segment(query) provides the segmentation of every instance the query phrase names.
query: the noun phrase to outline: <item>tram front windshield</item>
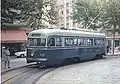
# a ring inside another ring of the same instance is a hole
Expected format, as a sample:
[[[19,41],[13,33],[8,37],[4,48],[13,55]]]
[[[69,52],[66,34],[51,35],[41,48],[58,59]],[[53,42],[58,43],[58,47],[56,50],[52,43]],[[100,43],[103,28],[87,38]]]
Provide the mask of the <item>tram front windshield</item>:
[[[27,45],[32,46],[45,46],[46,44],[46,39],[44,38],[29,38],[28,41],[29,39],[29,44]]]

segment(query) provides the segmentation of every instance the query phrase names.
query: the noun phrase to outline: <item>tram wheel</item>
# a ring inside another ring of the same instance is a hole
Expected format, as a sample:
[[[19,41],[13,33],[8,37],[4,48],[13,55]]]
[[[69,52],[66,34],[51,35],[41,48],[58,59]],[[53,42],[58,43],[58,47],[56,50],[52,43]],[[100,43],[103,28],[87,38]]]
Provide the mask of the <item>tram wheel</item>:
[[[81,61],[79,57],[76,57],[72,59],[76,62],[74,63],[77,63],[81,62]]]
[[[63,67],[64,65],[68,65],[74,63],[74,59],[72,58],[66,58],[62,63]]]
[[[98,53],[95,57],[95,59],[103,59],[103,55],[99,54]]]

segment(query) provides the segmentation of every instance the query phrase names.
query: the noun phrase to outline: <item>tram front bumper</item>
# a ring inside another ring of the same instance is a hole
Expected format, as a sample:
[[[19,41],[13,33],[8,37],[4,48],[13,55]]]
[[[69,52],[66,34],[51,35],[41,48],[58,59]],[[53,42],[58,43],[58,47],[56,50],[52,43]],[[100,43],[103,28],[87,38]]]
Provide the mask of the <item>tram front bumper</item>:
[[[27,59],[27,63],[34,62],[46,62],[47,60],[47,58],[25,58]]]

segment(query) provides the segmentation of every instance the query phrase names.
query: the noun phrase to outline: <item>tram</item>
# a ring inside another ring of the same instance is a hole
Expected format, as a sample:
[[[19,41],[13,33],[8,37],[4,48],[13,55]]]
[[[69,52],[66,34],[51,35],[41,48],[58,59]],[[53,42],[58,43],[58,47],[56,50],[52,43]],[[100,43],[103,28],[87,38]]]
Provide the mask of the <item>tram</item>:
[[[65,60],[69,59],[73,59],[86,60],[96,58],[102,58],[106,53],[106,48],[105,43],[106,41],[104,33],[93,32],[88,30],[89,31],[81,30],[73,30],[55,29],[38,29],[40,30],[35,30],[30,32],[28,35],[28,42],[27,51],[27,55],[26,60],[27,58],[27,63],[34,62],[35,62],[46,65],[51,65],[60,64],[64,62]]]

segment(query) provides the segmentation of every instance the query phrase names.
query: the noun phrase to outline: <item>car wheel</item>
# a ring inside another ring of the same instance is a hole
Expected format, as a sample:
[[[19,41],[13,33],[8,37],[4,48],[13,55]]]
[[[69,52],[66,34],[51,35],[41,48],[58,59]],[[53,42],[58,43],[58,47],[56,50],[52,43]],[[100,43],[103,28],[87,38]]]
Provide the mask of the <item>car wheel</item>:
[[[20,57],[23,58],[24,56],[24,54],[21,54]]]
[[[19,58],[19,56],[16,57]]]

